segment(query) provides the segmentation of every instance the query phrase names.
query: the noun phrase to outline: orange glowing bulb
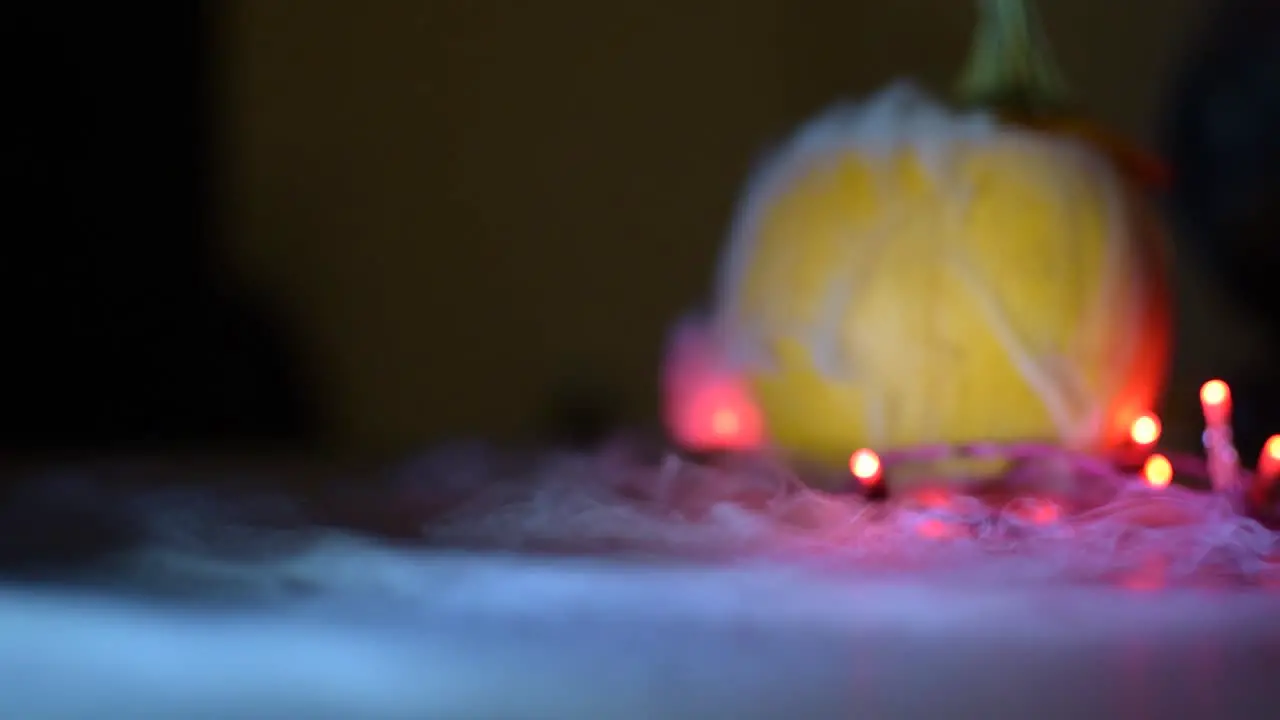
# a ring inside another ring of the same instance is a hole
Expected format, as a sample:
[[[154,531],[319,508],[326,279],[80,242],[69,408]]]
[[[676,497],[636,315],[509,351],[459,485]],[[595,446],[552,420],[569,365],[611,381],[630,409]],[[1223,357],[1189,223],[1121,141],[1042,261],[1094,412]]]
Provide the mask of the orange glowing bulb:
[[[1146,461],[1143,468],[1143,475],[1148,485],[1154,488],[1164,488],[1171,484],[1173,476],[1173,468],[1168,458],[1160,454],[1153,454]]]
[[[1280,434],[1270,436],[1265,444],[1257,464],[1256,472],[1260,480],[1268,484],[1275,480],[1280,478]]]
[[[1207,405],[1219,405],[1226,401],[1229,396],[1229,388],[1225,382],[1221,380],[1215,379],[1205,382],[1202,386],[1200,394],[1202,402]]]
[[[853,475],[864,485],[869,486],[875,484],[880,479],[881,467],[881,460],[873,450],[863,448],[853,453],[850,460],[850,469]]]
[[[1223,381],[1219,379],[1214,379],[1203,384],[1200,393],[1201,402],[1206,424],[1212,427],[1224,426],[1228,423],[1231,411],[1231,396],[1229,386]]]
[[[1158,418],[1153,414],[1145,414],[1136,419],[1130,427],[1130,436],[1134,443],[1141,446],[1147,446],[1155,444],[1161,435],[1162,427]]]

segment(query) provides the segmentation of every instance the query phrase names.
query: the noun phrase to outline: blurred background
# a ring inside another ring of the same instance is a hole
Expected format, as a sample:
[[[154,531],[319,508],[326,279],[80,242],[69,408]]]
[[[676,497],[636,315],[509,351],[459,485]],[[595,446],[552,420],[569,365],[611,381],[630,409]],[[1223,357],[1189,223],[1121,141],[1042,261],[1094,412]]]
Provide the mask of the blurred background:
[[[0,259],[4,367],[0,379],[0,451],[8,455],[201,450],[306,452],[370,458],[401,454],[449,437],[482,436],[511,440],[587,437],[615,425],[655,425],[659,354],[670,321],[704,299],[737,192],[759,154],[804,118],[836,99],[859,96],[906,75],[946,93],[965,59],[975,14],[968,0],[653,0],[609,3],[590,0],[278,0],[174,1],[146,6],[20,2],[4,19],[7,113],[18,119],[3,166],[16,182]],[[1280,204],[1274,133],[1280,119],[1276,72],[1248,71],[1276,61],[1276,32],[1239,43],[1232,34],[1265,27],[1276,3],[1179,0],[1046,0],[1041,5],[1054,47],[1073,87],[1095,118],[1188,166],[1168,200],[1180,237],[1180,337],[1173,401],[1195,409],[1195,387],[1210,374],[1239,380],[1246,412],[1265,413],[1275,395],[1273,339],[1276,213],[1257,210]],[[1232,175],[1232,157],[1250,168]]]

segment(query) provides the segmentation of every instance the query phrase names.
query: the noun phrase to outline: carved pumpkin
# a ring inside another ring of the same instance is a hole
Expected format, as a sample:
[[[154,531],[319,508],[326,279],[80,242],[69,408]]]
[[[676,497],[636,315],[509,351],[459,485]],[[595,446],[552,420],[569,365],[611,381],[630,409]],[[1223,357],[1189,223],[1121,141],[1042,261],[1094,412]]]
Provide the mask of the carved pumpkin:
[[[1099,449],[1122,441],[1132,420],[1156,405],[1166,373],[1169,333],[1162,234],[1130,172],[1136,165],[1088,141],[1092,127],[1051,111],[1060,92],[1023,0],[986,0],[963,92],[983,108],[960,111],[944,105],[908,83],[897,83],[861,103],[834,108],[804,126],[758,171],[741,204],[721,263],[712,321],[713,336],[729,365],[747,378],[772,443],[805,458],[843,463],[858,446],[889,448],[927,443],[1051,439],[1076,448]]]

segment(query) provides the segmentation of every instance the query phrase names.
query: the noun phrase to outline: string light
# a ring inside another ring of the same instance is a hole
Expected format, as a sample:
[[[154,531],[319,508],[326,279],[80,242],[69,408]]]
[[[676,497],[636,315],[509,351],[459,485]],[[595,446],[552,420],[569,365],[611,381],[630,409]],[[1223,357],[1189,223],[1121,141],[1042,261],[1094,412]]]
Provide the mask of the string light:
[[[1203,441],[1209,478],[1215,492],[1230,491],[1247,482],[1247,505],[1264,510],[1280,480],[1280,434],[1272,435],[1265,444],[1253,473],[1242,469],[1232,436],[1232,392],[1225,380],[1211,379],[1202,385],[1199,392],[1205,423]],[[684,402],[687,422],[683,433],[676,433],[681,444],[746,448],[758,446],[763,439],[763,417],[751,399],[731,383],[708,382],[704,377],[703,390]],[[1109,473],[1141,465],[1140,477],[1150,488],[1161,489],[1173,484],[1176,464],[1166,455],[1152,452],[1163,435],[1163,425],[1157,414],[1148,412],[1136,417],[1129,426],[1129,445],[1108,458],[1066,453],[1083,473]],[[943,445],[894,451],[887,462],[936,459],[956,454],[983,456],[1003,453],[1010,457],[1035,457],[1067,451],[1056,447],[981,443],[955,448]],[[884,493],[885,459],[869,448],[860,448],[849,457],[849,470],[862,487]]]
[[[1153,414],[1148,413],[1137,418],[1130,427],[1130,439],[1137,445],[1144,448],[1154,446],[1161,436],[1162,426],[1158,417]]]
[[[1214,379],[1203,384],[1200,391],[1206,427],[1204,437],[1209,477],[1216,491],[1230,490],[1243,479],[1251,478],[1250,473],[1242,471],[1232,438],[1231,419],[1231,389],[1224,380]],[[1132,421],[1129,430],[1131,448],[1144,451],[1140,475],[1144,483],[1155,490],[1171,486],[1177,473],[1170,457],[1159,453],[1145,454],[1161,440],[1163,429],[1161,419],[1155,413],[1144,413]],[[1254,503],[1266,503],[1270,493],[1280,482],[1280,433],[1269,438],[1259,458],[1249,495]],[[952,447],[934,446],[893,452],[889,462],[936,459],[946,456],[977,454],[981,456],[1000,451],[999,446],[979,443],[971,446]],[[882,487],[885,462],[873,450],[862,448],[853,453],[849,463],[850,471],[865,488]],[[1107,460],[1082,456],[1072,456],[1084,472],[1107,472],[1106,467],[1118,468],[1137,458],[1122,459],[1123,452]],[[1054,451],[1050,445],[1040,448],[1016,445],[1003,448],[1010,457],[1028,457]]]
[[[1232,435],[1231,420],[1232,400],[1229,386],[1223,380],[1214,379],[1202,384],[1200,395],[1206,429],[1202,436],[1210,481],[1214,489],[1221,492],[1230,490],[1239,484],[1239,460]]]
[[[1264,445],[1257,464],[1254,485],[1251,489],[1251,495],[1255,502],[1265,505],[1270,497],[1272,490],[1280,479],[1280,433],[1271,436]]]
[[[1257,468],[1257,474],[1260,478],[1266,478],[1270,480],[1274,480],[1280,477],[1280,434],[1270,436],[1265,444],[1260,456]]]
[[[856,451],[851,455],[849,467],[852,473],[864,487],[869,487],[875,485],[879,482],[882,476],[882,463],[878,455],[872,450],[864,448]]]
[[[1229,424],[1231,412],[1231,395],[1229,387],[1225,382],[1219,379],[1215,379],[1205,382],[1202,386],[1200,392],[1201,403],[1206,425],[1211,428]]]
[[[1165,456],[1157,453],[1150,456],[1143,466],[1142,474],[1147,484],[1151,487],[1159,489],[1170,485],[1174,474],[1171,461]]]

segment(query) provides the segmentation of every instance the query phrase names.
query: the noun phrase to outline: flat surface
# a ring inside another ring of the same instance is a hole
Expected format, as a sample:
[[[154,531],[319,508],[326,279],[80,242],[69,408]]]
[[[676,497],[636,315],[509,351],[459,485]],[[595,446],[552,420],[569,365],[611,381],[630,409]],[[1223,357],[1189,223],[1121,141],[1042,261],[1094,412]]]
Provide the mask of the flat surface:
[[[1144,717],[1273,718],[1275,668],[1280,666],[1280,605],[1274,592],[1237,590],[1148,592],[1044,583],[999,586],[868,577],[755,563],[721,567],[393,550],[336,536],[289,560],[256,566],[200,566],[157,555],[134,568],[160,575],[186,575],[180,586],[239,587],[223,601],[141,598],[11,586],[0,592],[0,717],[43,718],[136,717],[233,718],[704,718]]]
[[[192,469],[129,465],[37,473],[12,493],[0,523],[0,628],[0,718],[420,719],[573,720],[680,718],[1211,718],[1275,717],[1275,672],[1280,665],[1280,535],[1234,512],[1228,498],[1174,487],[1155,492],[1123,477],[1033,483],[1013,497],[940,491],[874,501],[806,489],[785,467],[744,457],[706,466],[669,457],[656,464],[613,455],[514,457],[470,447],[425,456],[389,472],[363,475],[310,494],[266,493],[263,478],[281,471],[210,470],[237,482],[214,483]],[[44,577],[45,584],[17,585],[17,577]]]

